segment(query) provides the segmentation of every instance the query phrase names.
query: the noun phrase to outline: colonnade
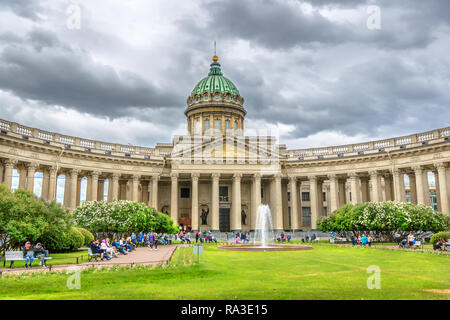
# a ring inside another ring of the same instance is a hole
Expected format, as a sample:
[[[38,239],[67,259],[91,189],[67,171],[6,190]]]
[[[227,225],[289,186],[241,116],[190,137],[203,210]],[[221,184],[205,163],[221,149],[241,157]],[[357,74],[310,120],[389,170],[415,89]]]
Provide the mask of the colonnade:
[[[270,205],[274,229],[302,230],[305,226],[302,221],[301,209],[303,205],[300,191],[303,183],[309,188],[311,219],[310,227],[315,230],[317,221],[324,214],[323,184],[329,186],[327,197],[327,211],[332,212],[347,203],[355,204],[371,201],[377,202],[390,200],[400,202],[406,202],[404,175],[408,175],[410,183],[410,201],[414,203],[430,205],[430,197],[427,173],[432,170],[435,174],[438,210],[446,214],[450,214],[450,171],[448,163],[438,161],[431,164],[360,172],[354,171],[341,173],[296,174],[294,170],[288,171],[287,175],[276,174],[264,175],[259,172],[246,172],[226,173],[173,172],[163,177],[165,183],[170,183],[170,216],[177,224],[179,220],[180,176],[190,181],[191,221],[191,228],[197,231],[200,227],[200,194],[199,183],[200,179],[209,181],[211,188],[208,206],[211,214],[209,227],[214,231],[219,231],[219,212],[222,202],[219,196],[219,189],[222,179],[232,180],[230,207],[230,231],[242,230],[241,215],[243,208],[241,184],[243,179],[250,183],[249,224],[246,228],[255,229],[257,209],[262,202],[262,193],[263,181],[270,194],[263,200]],[[148,175],[82,170],[75,168],[64,168],[42,165],[37,162],[25,162],[14,159],[3,159],[0,164],[0,182],[11,188],[14,168],[20,173],[18,187],[33,192],[35,172],[43,172],[41,198],[51,201],[56,200],[57,180],[59,175],[65,174],[64,200],[63,205],[73,211],[80,203],[80,182],[83,177],[87,178],[86,200],[103,200],[105,179],[109,181],[107,201],[123,199],[143,202],[159,210],[158,192],[161,175],[152,173]],[[290,223],[285,218],[288,205],[290,209]],[[290,192],[290,200],[285,202],[283,193]],[[345,192],[348,185],[350,192]]]

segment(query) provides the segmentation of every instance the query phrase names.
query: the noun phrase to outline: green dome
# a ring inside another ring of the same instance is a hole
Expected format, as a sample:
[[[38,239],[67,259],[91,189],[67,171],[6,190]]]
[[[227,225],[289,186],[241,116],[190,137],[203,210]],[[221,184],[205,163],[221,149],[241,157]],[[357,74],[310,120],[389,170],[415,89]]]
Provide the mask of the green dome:
[[[207,77],[204,78],[196,85],[191,93],[191,97],[197,94],[201,95],[206,92],[210,93],[211,95],[216,92],[221,92],[222,96],[227,93],[229,93],[232,95],[239,95],[239,91],[236,87],[230,80],[223,76],[219,63],[215,61],[209,66],[211,67]]]

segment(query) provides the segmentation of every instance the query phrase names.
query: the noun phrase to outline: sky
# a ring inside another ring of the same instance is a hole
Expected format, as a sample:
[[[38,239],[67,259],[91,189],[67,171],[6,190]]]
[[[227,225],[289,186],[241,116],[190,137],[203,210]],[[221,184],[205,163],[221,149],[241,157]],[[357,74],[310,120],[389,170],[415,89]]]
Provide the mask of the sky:
[[[330,146],[405,135],[450,126],[450,2],[446,0],[411,1],[403,0],[318,0],[312,1],[236,0],[218,1],[140,0],[52,1],[0,0],[0,118],[37,128],[69,135],[118,143],[154,147],[157,142],[168,143],[174,135],[187,134],[185,111],[187,98],[197,82],[208,74],[215,40],[223,74],[236,85],[245,100],[247,136],[267,130],[289,149]]]

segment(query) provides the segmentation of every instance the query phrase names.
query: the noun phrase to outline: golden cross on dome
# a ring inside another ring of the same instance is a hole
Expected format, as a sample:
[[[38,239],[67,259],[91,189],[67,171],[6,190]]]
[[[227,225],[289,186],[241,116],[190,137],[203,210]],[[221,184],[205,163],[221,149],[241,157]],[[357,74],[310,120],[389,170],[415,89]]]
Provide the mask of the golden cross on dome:
[[[219,59],[216,54],[216,41],[214,41],[214,55],[212,60],[215,62],[217,62]]]

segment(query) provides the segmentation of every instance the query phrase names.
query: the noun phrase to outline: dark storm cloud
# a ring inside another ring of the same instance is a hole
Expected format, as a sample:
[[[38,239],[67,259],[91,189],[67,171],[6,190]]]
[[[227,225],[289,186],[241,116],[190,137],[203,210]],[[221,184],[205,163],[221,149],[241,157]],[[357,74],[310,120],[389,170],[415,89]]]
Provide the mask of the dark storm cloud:
[[[39,15],[42,9],[42,8],[38,1],[22,0],[0,0],[0,9],[4,9],[9,10],[13,12],[18,16],[36,21],[41,19]]]
[[[177,105],[176,95],[167,93],[145,80],[140,75],[127,71],[119,71],[110,66],[95,62],[90,55],[79,50],[73,50],[61,43],[53,33],[42,30],[33,30],[27,37],[27,45],[17,46],[7,46],[0,54],[0,88],[10,91],[22,98],[37,100],[50,105],[59,105],[74,108],[82,112],[113,117],[126,115],[128,107],[171,107]]]
[[[333,22],[322,15],[316,9],[309,13],[302,12],[298,6],[293,6],[288,1],[264,0],[240,1],[236,0],[224,1],[213,0],[204,2],[209,9],[211,16],[206,27],[199,19],[186,18],[179,22],[181,27],[208,38],[212,32],[223,38],[238,38],[247,40],[254,44],[258,44],[269,49],[284,50],[297,46],[318,46],[335,45],[350,42],[365,43],[379,46],[380,48],[407,49],[426,46],[434,40],[432,32],[439,23],[449,23],[450,2],[438,0],[425,3],[386,1],[308,1],[315,9],[327,6],[342,8],[362,8],[361,24],[357,25]],[[375,4],[380,7],[383,27],[375,32],[367,28],[366,22],[370,14],[364,10],[371,4]]]

